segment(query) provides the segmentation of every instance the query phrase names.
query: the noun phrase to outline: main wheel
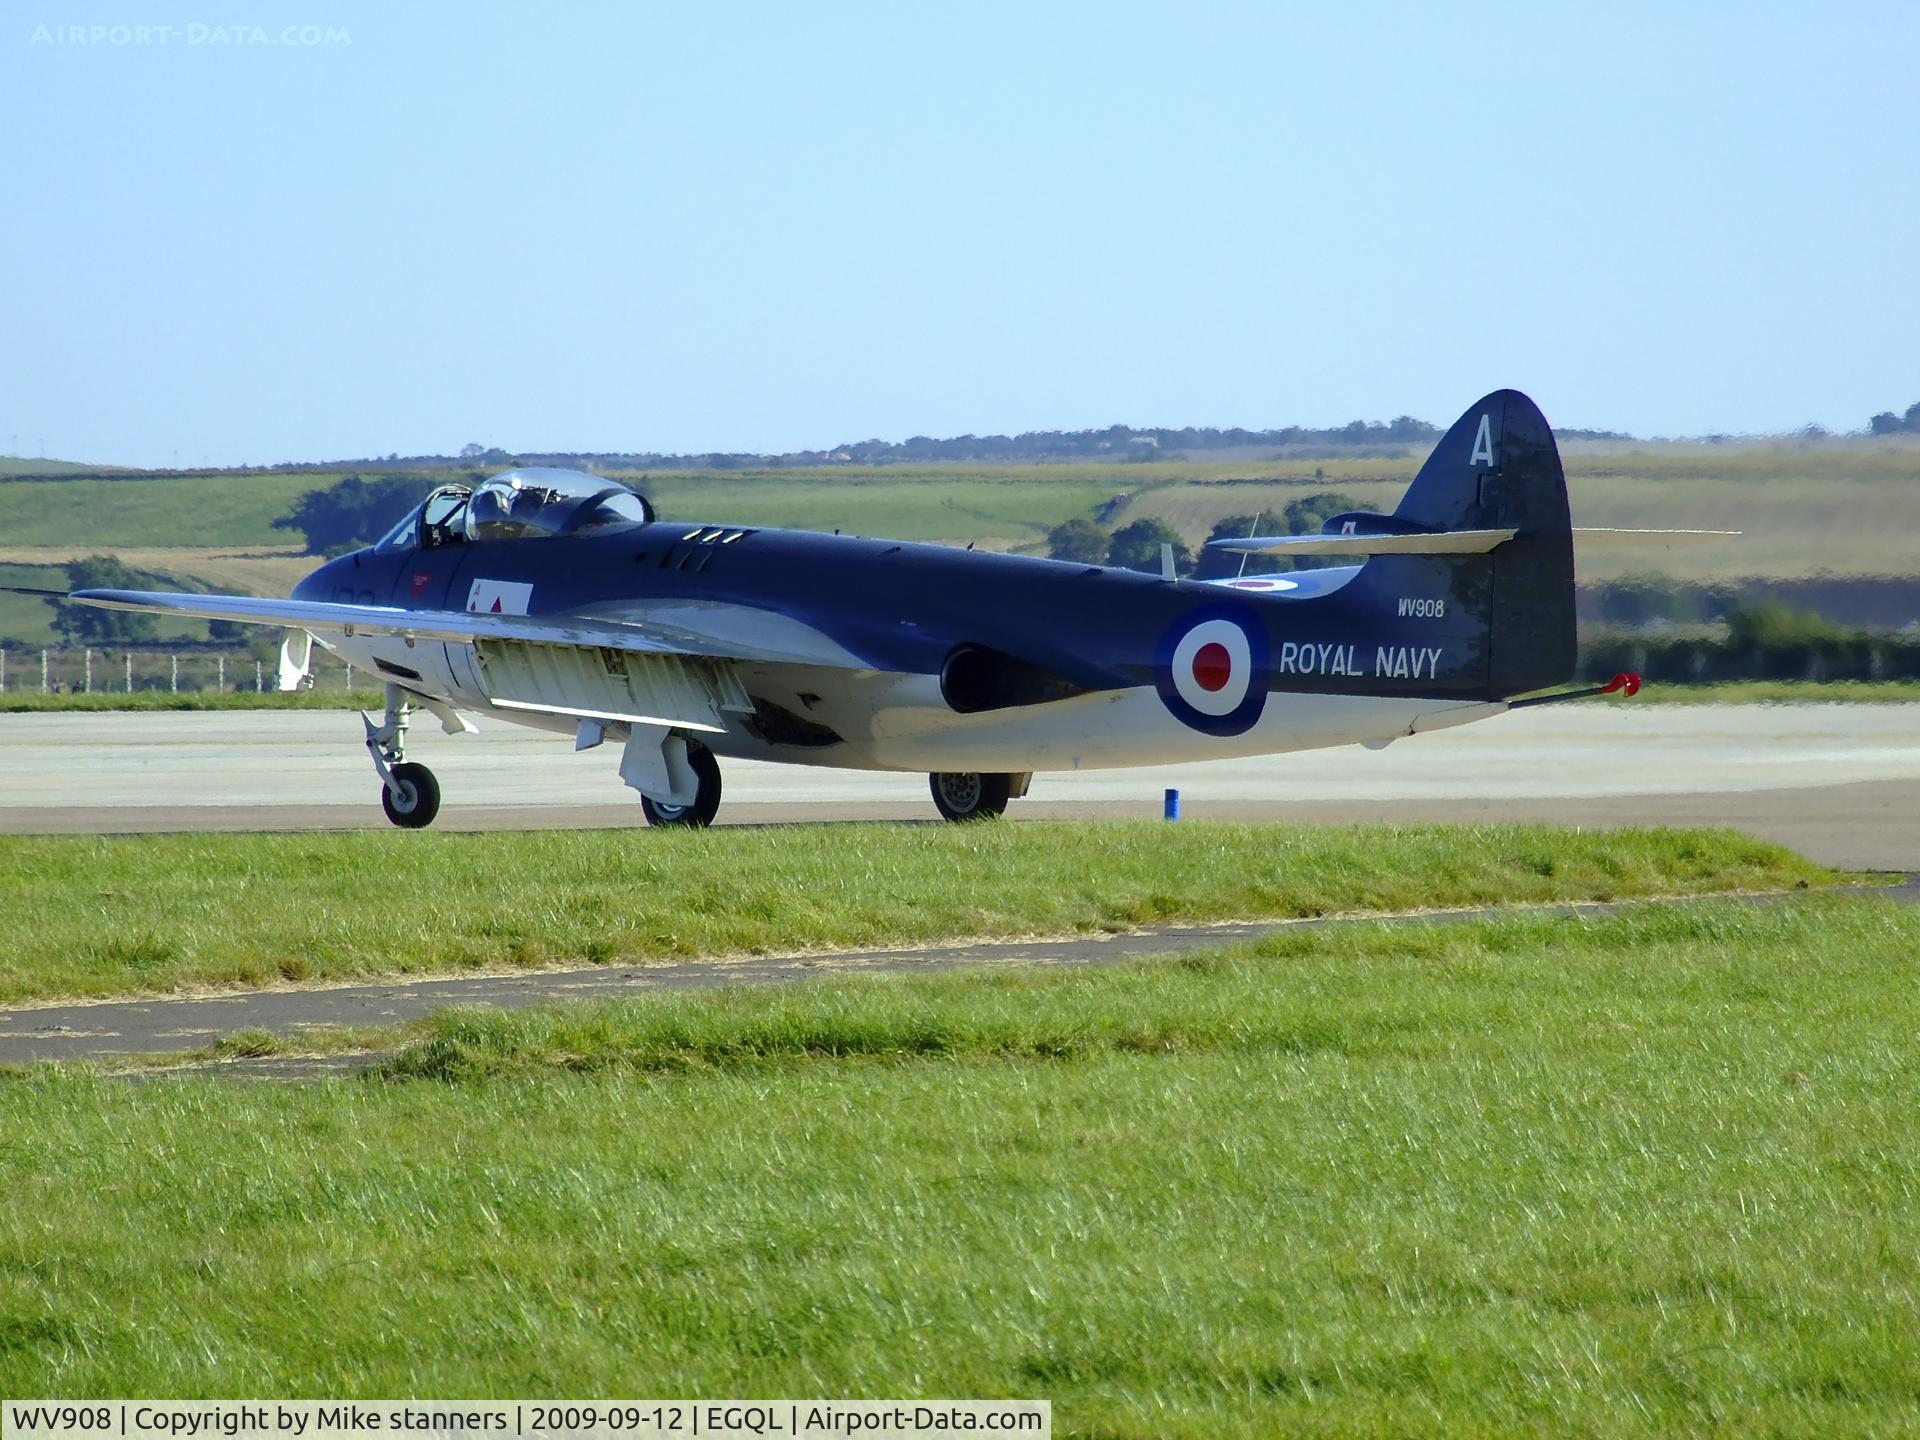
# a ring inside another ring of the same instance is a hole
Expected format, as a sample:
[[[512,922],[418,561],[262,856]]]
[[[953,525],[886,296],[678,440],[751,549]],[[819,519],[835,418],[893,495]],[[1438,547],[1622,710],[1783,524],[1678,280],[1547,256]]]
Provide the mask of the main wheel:
[[[709,749],[691,739],[687,743],[688,761],[698,781],[697,797],[688,805],[670,805],[642,796],[641,805],[648,824],[656,826],[677,825],[704,828],[712,823],[720,804],[722,784],[718,762]]]
[[[1010,797],[1011,777],[1003,773],[937,772],[930,775],[930,786],[932,797],[941,815],[949,821],[967,821],[998,817],[1004,812]]]
[[[383,786],[381,793],[382,805],[389,820],[395,825],[406,828],[422,828],[431,824],[437,814],[440,804],[440,789],[436,778],[426,766],[418,763],[405,762],[392,767],[393,779],[400,792],[397,798],[392,788]]]

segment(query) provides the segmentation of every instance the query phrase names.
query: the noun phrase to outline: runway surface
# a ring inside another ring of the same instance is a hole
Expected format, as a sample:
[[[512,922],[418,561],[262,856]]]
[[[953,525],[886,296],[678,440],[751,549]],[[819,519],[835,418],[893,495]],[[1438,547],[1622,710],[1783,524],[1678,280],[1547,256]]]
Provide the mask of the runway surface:
[[[1728,825],[1783,843],[1830,865],[1897,870],[1920,869],[1920,705],[1663,706],[1627,701],[1544,707],[1445,732],[1403,739],[1377,753],[1354,747],[1204,764],[1036,776],[1031,797],[1010,807],[1015,818],[1157,817],[1164,788],[1179,787],[1187,818],[1298,821],[1537,820],[1586,825]],[[0,714],[0,833],[383,828],[376,783],[351,712],[186,712],[180,714]],[[638,799],[618,781],[613,747],[575,754],[565,738],[487,721],[481,735],[445,737],[429,719],[414,728],[408,754],[433,766],[443,786],[443,829],[638,826]],[[726,761],[721,823],[933,819],[925,778]]]

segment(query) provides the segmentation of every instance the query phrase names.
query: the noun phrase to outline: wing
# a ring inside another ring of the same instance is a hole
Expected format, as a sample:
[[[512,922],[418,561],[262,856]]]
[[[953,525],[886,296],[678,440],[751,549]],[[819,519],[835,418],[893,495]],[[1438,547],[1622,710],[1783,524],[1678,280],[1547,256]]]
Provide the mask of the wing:
[[[618,613],[535,616],[404,609],[399,607],[239,596],[97,589],[72,592],[71,599],[90,606],[350,634],[363,633],[466,643],[493,640],[768,663],[806,664],[851,669],[871,667],[814,630],[771,612],[756,612],[753,626],[721,623],[716,610],[687,605],[640,607]]]
[[[615,612],[541,616],[403,609],[398,607],[238,596],[86,589],[70,596],[76,602],[106,608],[291,627],[280,665],[280,688],[294,688],[305,675],[304,654],[291,640],[297,631],[381,635],[472,644],[493,706],[575,717],[718,732],[727,728],[720,712],[750,712],[755,708],[734,662],[789,664],[858,670],[874,668],[816,630],[777,612],[679,602],[628,605]],[[413,670],[389,672],[420,679]]]

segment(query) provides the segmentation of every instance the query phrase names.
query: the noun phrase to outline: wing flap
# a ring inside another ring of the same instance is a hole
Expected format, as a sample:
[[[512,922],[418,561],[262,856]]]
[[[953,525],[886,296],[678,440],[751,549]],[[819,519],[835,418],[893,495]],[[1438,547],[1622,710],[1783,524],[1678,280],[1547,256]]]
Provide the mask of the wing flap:
[[[631,652],[608,647],[593,648],[486,638],[475,640],[475,651],[490,698],[496,706],[595,719],[643,723],[717,732],[726,728],[719,711],[751,712],[753,705],[731,665],[698,657]]]

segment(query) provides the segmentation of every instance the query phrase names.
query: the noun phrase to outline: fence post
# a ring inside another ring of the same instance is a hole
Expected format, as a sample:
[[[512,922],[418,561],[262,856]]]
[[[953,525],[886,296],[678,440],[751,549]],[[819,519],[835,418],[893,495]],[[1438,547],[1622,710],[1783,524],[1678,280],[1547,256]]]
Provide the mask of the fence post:
[[[171,663],[170,672],[170,693],[178,693],[178,657],[176,653],[170,656]]]
[[[83,670],[84,692],[90,694],[92,690],[91,679],[91,648],[85,648],[83,655]]]
[[[350,694],[353,688],[353,665],[349,661],[346,666],[346,689]]]
[[[125,670],[126,692],[130,695],[133,691],[133,677],[132,654],[129,650],[125,655]]]
[[[261,661],[256,660],[256,693],[264,693],[264,682],[263,665]]]
[[[4,648],[0,648],[0,693],[4,693],[5,687],[5,670],[6,652]]]
[[[224,654],[217,656],[217,693],[224,693],[225,683],[225,669]]]
[[[44,647],[40,653],[40,690],[42,694],[48,693],[49,683],[49,665],[48,652]]]

